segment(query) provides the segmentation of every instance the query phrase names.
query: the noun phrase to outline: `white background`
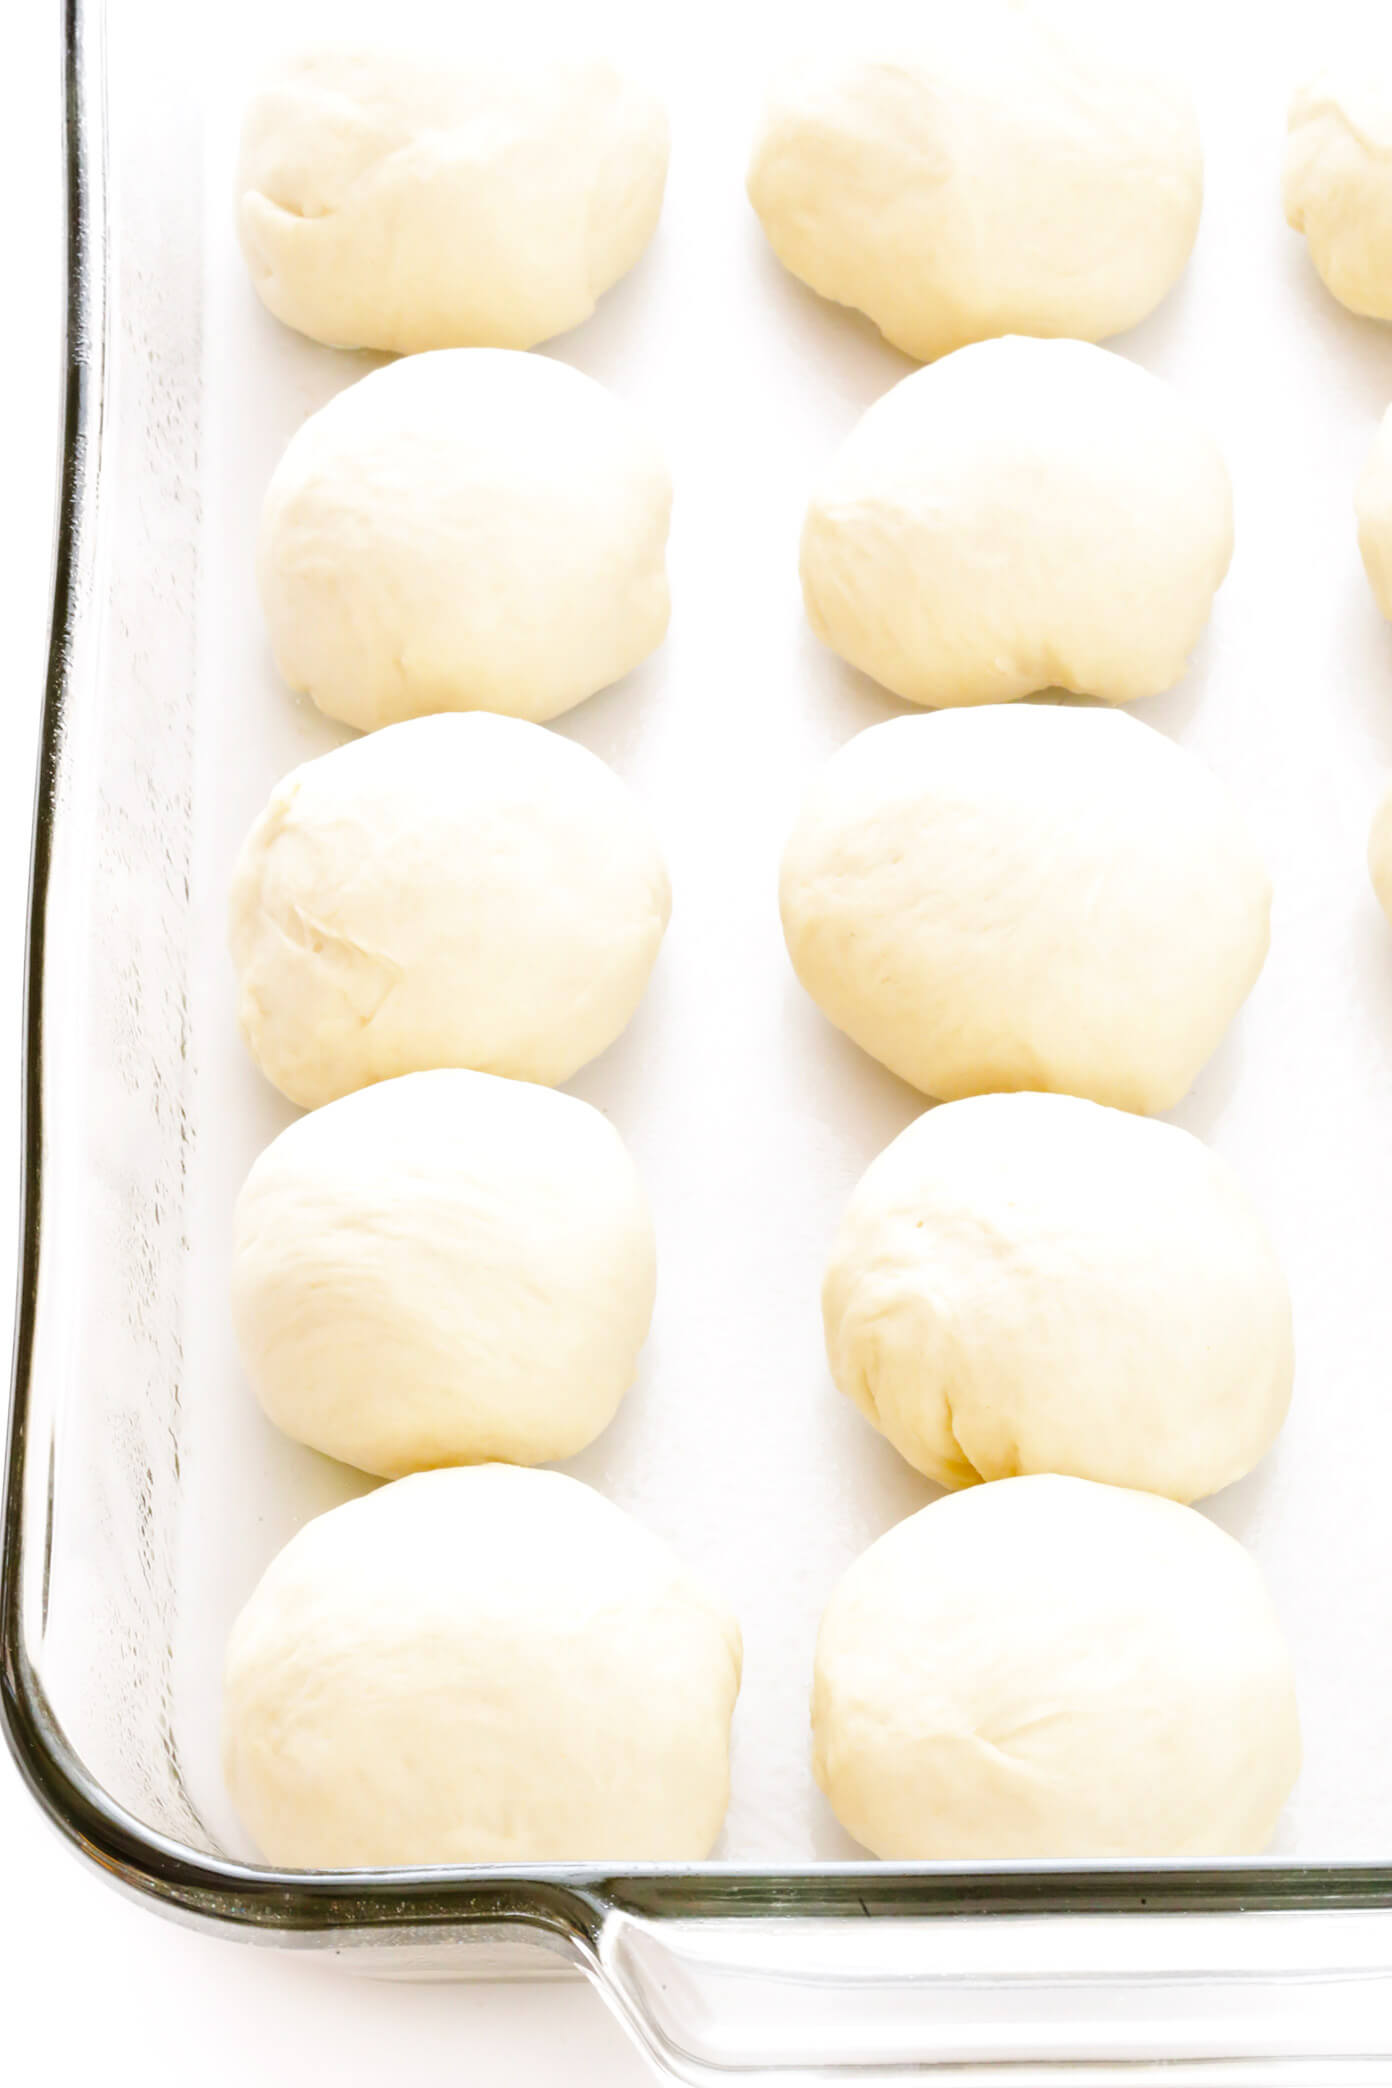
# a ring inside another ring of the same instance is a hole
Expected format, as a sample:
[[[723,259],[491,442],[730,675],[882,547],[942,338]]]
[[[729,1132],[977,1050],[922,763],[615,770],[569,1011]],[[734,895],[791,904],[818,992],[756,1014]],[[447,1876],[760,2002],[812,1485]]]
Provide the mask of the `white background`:
[[[1282,1534],[1345,1510],[1335,1479],[1346,1439],[1358,1448],[1350,1486],[1378,1478],[1379,1462],[1350,1425],[1392,1446],[1382,1393],[1392,1316],[1383,1232],[1367,1223],[1388,1159],[1373,1143],[1349,1151],[1344,1099],[1375,1083],[1374,1122],[1392,1123],[1391,1051],[1378,1063],[1376,1023],[1392,1037],[1392,970],[1360,861],[1377,774],[1392,761],[1392,660],[1358,574],[1348,511],[1354,471],[1392,384],[1392,334],[1345,320],[1322,294],[1279,218],[1276,184],[1284,94],[1312,25],[1306,9],[1211,0],[1175,10],[1197,71],[1211,177],[1203,231],[1185,284],[1125,349],[1181,385],[1220,431],[1237,479],[1238,559],[1193,674],[1145,715],[1203,753],[1247,799],[1278,874],[1277,936],[1271,965],[1245,1022],[1180,1114],[1230,1153],[1269,1208],[1295,1274],[1303,1372],[1296,1414],[1282,1450],[1242,1497],[1217,1509],[1263,1548],[1306,1670],[1307,1722],[1321,1830],[1357,1829],[1365,1793],[1392,1810],[1387,1694],[1355,1687],[1348,1602],[1334,1613],[1303,1549]],[[580,1985],[400,1990],[348,1981],[322,1968],[189,1937],[120,1902],[55,1843],[5,1765],[0,1768],[0,1989],[8,2036],[43,2052],[46,2076],[61,2085],[101,2072],[151,2083],[289,2078],[311,2066],[348,2084],[457,2068],[464,2078],[625,2082],[645,2075],[597,2003]],[[44,654],[59,370],[60,262],[56,0],[26,0],[7,10],[0,130],[7,294],[0,340],[0,606],[10,666],[0,709],[0,1094],[17,1095],[19,994],[33,753]],[[744,282],[766,301],[765,362],[748,376],[769,400],[770,439],[794,439],[779,381],[791,357],[827,355],[825,432],[808,419],[803,469],[904,366],[764,269],[747,223],[732,218],[684,250],[721,291]],[[795,588],[759,612],[759,639],[806,678],[816,715],[794,752],[800,768],[885,710],[795,636]],[[1386,1647],[1385,1582],[1352,1571],[1353,1552],[1371,1533],[1353,1512],[1340,1555],[1368,1644]],[[808,1077],[825,1080],[826,1131],[848,1066],[810,1012],[790,1002]],[[0,1108],[0,1268],[11,1264],[16,1148],[15,1114]],[[689,228],[677,183],[655,267],[671,272]],[[887,1121],[857,1155],[833,1149],[848,1182],[897,1123]],[[1284,1009],[1309,1011],[1277,1056]],[[754,704],[768,687],[732,654]],[[857,1459],[874,1454],[837,1415]],[[634,739],[655,745],[658,721],[648,716]],[[730,690],[712,689],[712,711],[729,713]],[[600,708],[576,729],[604,733]],[[723,570],[739,584],[732,544]]]

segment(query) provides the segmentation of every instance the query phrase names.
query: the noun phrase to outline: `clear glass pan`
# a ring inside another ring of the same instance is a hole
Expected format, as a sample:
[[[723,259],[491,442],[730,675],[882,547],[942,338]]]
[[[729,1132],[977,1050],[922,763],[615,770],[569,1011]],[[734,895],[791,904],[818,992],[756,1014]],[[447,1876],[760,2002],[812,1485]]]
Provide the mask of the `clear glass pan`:
[[[93,1863],[156,1910],[245,1939],[333,1950],[366,1969],[465,1976],[579,1965],[670,2075],[691,2082],[905,2075],[962,2083],[1346,2083],[1392,2079],[1392,1771],[1384,1723],[1367,1723],[1365,1784],[1322,1764],[1317,1710],[1311,1808],[1277,1856],[1248,1865],[1020,1869],[743,1860],[612,1875],[600,1866],[328,1874],[277,1873],[244,1858],[207,1761],[224,1616],[285,1527],[354,1483],[259,1432],[229,1450],[222,1506],[201,1361],[223,1334],[202,1300],[217,1287],[223,1173],[208,1179],[208,945],[221,935],[205,829],[224,839],[267,783],[264,747],[227,789],[204,725],[224,629],[210,584],[225,525],[209,504],[229,491],[224,311],[208,295],[195,13],[167,0],[66,0],[63,23],[68,222],[68,368],[51,653],[34,840],[27,1018],[23,1261],[3,1521],[2,1702],[11,1747],[40,1804]],[[1374,1529],[1351,1544],[1332,1625],[1371,1662],[1384,1658],[1388,1561]],[[885,1460],[868,1528],[848,1513],[836,1533],[838,1557],[925,1495]],[[861,1164],[918,1106],[886,1080],[866,1089]],[[289,347],[299,414],[324,394],[323,351]],[[657,732],[650,703],[638,728],[601,698],[578,729],[595,736]],[[244,1068],[250,1151],[283,1119]],[[593,1100],[619,1091],[652,1041],[640,1032],[621,1065],[586,1077]],[[278,766],[327,739],[286,705]],[[1269,1494],[1236,1491],[1222,1518],[1259,1537]],[[631,1435],[584,1472],[607,1479],[646,1438]],[[838,716],[840,735],[877,715],[860,693]],[[846,1850],[823,1819],[809,1844],[835,1858]],[[1232,1068],[1194,1106],[1216,1120]],[[804,1598],[811,1615],[833,1576],[819,1567]],[[876,389],[902,367],[873,347]],[[838,1413],[839,1441],[878,1455]],[[752,1802],[769,1819],[776,1763]],[[758,1852],[759,1832],[739,1825],[730,1847]],[[717,1506],[706,1535],[713,1556],[727,1534]],[[837,1048],[799,1011],[811,1049]],[[831,1077],[876,1081],[843,1057]]]

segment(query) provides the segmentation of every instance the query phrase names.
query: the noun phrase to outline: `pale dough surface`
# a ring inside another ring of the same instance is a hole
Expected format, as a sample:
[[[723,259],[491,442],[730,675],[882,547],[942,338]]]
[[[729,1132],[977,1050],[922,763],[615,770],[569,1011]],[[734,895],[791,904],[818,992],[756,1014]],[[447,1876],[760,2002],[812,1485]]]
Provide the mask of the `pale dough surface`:
[[[662,202],[668,151],[666,116],[651,94],[604,60],[548,59],[534,51],[511,60],[330,44],[286,59],[268,74],[245,112],[236,182],[236,229],[257,293],[277,319],[328,345],[409,353],[446,346],[489,345],[526,349],[589,318],[600,295],[632,267],[654,232]]]
[[[383,1477],[459,1462],[543,1463],[573,1456],[608,1424],[631,1381],[651,1317],[657,1277],[653,1226],[638,1174],[616,1130],[596,1108],[555,1090],[460,1069],[409,1074],[331,1102],[287,1127],[257,1159],[237,1201],[232,1302],[244,1366],[264,1409],[283,1430],[321,1452]]]
[[[1360,553],[1369,583],[1382,615],[1392,621],[1392,408],[1381,419],[1356,485],[1355,505]]]
[[[1236,1541],[1195,1511],[1159,1497],[1064,1477],[1035,1475],[948,1495],[897,1526],[859,1558],[836,1587],[818,1632],[813,1705],[814,1771],[843,1825],[879,1857],[904,1860],[1209,1858],[1257,1854],[1269,1839],[1301,1765],[1300,1735],[1290,1657],[1256,1564]]]
[[[1333,53],[1328,64],[1295,93],[1289,106],[1282,195],[1288,225],[1304,234],[1314,266],[1330,292],[1349,309],[1361,315],[1392,320],[1392,40],[1384,26],[1370,46]]]
[[[1242,815],[1214,776],[1189,753],[1121,711],[1024,702],[895,719],[858,734],[811,779],[782,860],[780,899],[785,938],[797,976],[829,1019],[904,1080],[937,1099],[1023,1089],[1059,1091],[1150,1114],[1171,1108],[1189,1088],[1260,973],[1269,940],[1270,881]]]
[[[913,25],[788,60],[773,81],[748,172],[748,192],[774,250],[789,269],[823,296],[866,312],[891,342],[921,361],[989,336],[1013,333],[1101,339],[1136,325],[1165,295],[1185,266],[1197,229],[1204,187],[1201,143],[1190,93],[1166,65],[1135,54],[1099,6],[1031,5],[1027,0],[928,0],[912,9]]]
[[[1375,811],[1368,842],[1368,867],[1375,893],[1385,914],[1392,922],[1392,782],[1385,786]]]
[[[1230,560],[1233,542],[1233,492],[1215,443],[1175,391],[1131,362],[1087,343],[1013,337],[968,347],[903,380],[869,409],[825,470],[813,493],[803,529],[800,566],[807,615],[819,639],[904,699],[934,707],[1000,702],[1053,686],[1123,704],[1162,691],[1182,676]]]
[[[591,752],[541,727],[484,713],[427,717],[389,727],[309,761],[281,781],[245,840],[232,879],[229,926],[243,1035],[263,1073],[291,1100],[308,1109],[377,1080],[452,1065],[558,1086],[612,1042],[633,1014],[647,982],[671,907],[668,875],[647,817],[616,775]]]
[[[822,1290],[827,1352],[834,1381],[917,1469],[949,1488],[1037,1472],[1057,1472],[1193,1501],[1243,1476],[1271,1446],[1289,1406],[1293,1373],[1290,1295],[1268,1232],[1230,1168],[1187,1131],[1069,1096],[1013,1093],[947,1103],[915,1120],[872,1164],[853,1193],[834,1242]]]
[[[741,1632],[726,1607],[695,1582],[667,1546],[593,1490],[557,1473],[490,1465],[407,1477],[310,1521],[271,1562],[233,1627],[226,1663],[223,1760],[232,1799],[265,1859],[304,1868],[566,1861],[697,1861],[710,1853],[727,1809],[729,1727],[740,1680]]]
[[[278,669],[329,715],[364,730],[437,710],[482,709],[544,722],[626,674],[662,641],[670,613],[665,558],[672,481],[653,439],[636,415],[591,378],[547,356],[478,347],[407,357],[350,385],[297,431],[269,481],[256,549],[258,588]]]

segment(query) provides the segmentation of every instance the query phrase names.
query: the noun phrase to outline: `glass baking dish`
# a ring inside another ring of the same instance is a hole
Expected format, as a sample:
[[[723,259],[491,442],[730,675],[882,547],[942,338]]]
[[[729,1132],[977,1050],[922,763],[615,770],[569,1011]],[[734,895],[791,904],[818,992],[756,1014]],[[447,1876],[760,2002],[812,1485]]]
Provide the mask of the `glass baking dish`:
[[[890,1866],[858,1860],[812,1791],[805,1764],[805,1680],[815,1614],[844,1562],[929,1492],[824,1391],[815,1314],[816,1266],[839,1194],[921,1103],[825,1031],[776,964],[776,917],[748,897],[770,871],[798,775],[850,731],[895,707],[806,647],[785,594],[770,596],[768,661],[803,645],[785,714],[763,727],[743,691],[716,684],[725,640],[680,615],[662,663],[563,722],[661,799],[686,927],[631,1034],[576,1084],[629,1131],[653,1180],[661,1236],[679,1243],[644,1378],[609,1437],[572,1467],[646,1514],[729,1584],[747,1620],[748,1672],[724,1860],[681,1870],[576,1866],[335,1874],[277,1873],[249,1858],[216,1779],[217,1674],[227,1619],[286,1532],[363,1482],[273,1437],[235,1382],[222,1301],[228,1204],[240,1169],[287,1115],[238,1055],[221,943],[221,886],[235,837],[276,773],[334,735],[283,697],[260,654],[245,553],[259,485],[291,426],[366,363],[292,340],[259,313],[216,234],[203,171],[224,161],[198,10],[160,0],[64,0],[63,37],[68,225],[68,366],[51,652],[35,824],[28,974],[23,1255],[3,1524],[3,1707],[11,1747],[40,1805],[92,1863],[158,1911],[242,1939],[319,1949],[373,1972],[482,1976],[580,1967],[669,2075],[691,2082],[905,2075],[965,2083],[1336,2083],[1392,2079],[1392,1703],[1381,1683],[1391,1567],[1378,1491],[1392,1442],[1376,1401],[1391,1217],[1369,1218],[1386,1148],[1355,1139],[1305,1231],[1306,1181],[1349,1092],[1387,1104],[1388,967],[1371,901],[1353,883],[1377,736],[1358,713],[1310,760],[1271,676],[1326,655],[1348,686],[1386,666],[1382,632],[1330,583],[1352,636],[1262,634],[1241,563],[1206,662],[1148,715],[1243,773],[1275,832],[1297,787],[1313,810],[1273,852],[1307,892],[1279,921],[1273,976],[1180,1117],[1233,1152],[1267,1203],[1296,1271],[1302,1335],[1332,1390],[1265,1470],[1212,1507],[1264,1557],[1291,1625],[1304,1690],[1309,1758],[1302,1796],[1273,1856],[1198,1868]],[[664,246],[583,335],[556,350],[634,390],[685,333],[676,241],[714,268],[719,242],[696,225],[707,189],[674,176]],[[811,328],[836,328],[838,417],[824,393],[809,412],[842,424],[905,366],[861,328],[824,313],[767,265],[750,232],[740,257],[771,333],[769,375]],[[1337,995],[1324,1075],[1269,1135],[1286,1071],[1261,1072],[1266,1038],[1313,1050],[1296,1005]],[[751,588],[772,588],[802,493],[796,474],[778,513],[754,491],[747,546],[733,517],[716,581],[731,593],[775,521],[785,534]],[[710,428],[669,418],[679,477],[696,490],[673,541],[674,573],[689,568]],[[1221,717],[1217,670],[1242,642],[1259,658],[1267,728]],[[750,1034],[732,1038],[708,985],[720,955],[750,979]],[[1381,377],[1352,335],[1332,333],[1365,419]],[[1180,309],[1128,344],[1161,367],[1181,362]],[[759,368],[736,342],[703,348],[717,384]],[[1306,335],[1339,325],[1281,260]],[[263,415],[244,387],[258,359],[276,360],[278,389]],[[1334,1339],[1360,1301],[1364,1378],[1337,1404],[1359,1355]],[[705,750],[714,731],[739,738],[744,772]],[[699,51],[670,32],[669,68],[700,71]],[[713,710],[678,704],[653,700],[664,674]],[[1328,467],[1336,492],[1356,444],[1347,430]],[[1367,1454],[1350,1459],[1338,1435],[1355,1412]],[[718,840],[729,876],[691,875]],[[1239,526],[1262,520],[1239,472]],[[732,425],[726,455],[758,445]]]

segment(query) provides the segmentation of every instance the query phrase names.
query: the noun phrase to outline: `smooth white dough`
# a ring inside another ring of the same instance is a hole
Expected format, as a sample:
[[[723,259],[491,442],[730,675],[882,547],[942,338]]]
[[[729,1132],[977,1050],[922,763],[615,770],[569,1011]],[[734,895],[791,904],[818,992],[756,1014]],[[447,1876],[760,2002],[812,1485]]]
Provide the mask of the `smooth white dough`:
[[[816,1651],[813,1715],[815,1774],[843,1825],[879,1857],[902,1860],[1202,1858],[1256,1854],[1268,1841],[1300,1769],[1301,1747],[1291,1662],[1258,1569],[1241,1545],[1197,1512],[1157,1496],[1066,1477],[1032,1475],[948,1495],[896,1526],[856,1561],[837,1586],[822,1620]]]
[[[671,887],[647,817],[616,775],[586,749],[541,727],[481,712],[423,718],[391,726],[306,763],[281,780],[243,844],[230,887],[230,944],[239,979],[239,1021],[261,1071],[291,1100],[308,1109],[381,1079],[442,1066],[458,1066],[556,1086],[614,1041],[641,999],[668,918]]]
[[[412,1475],[309,1522],[272,1561],[235,1623],[226,1656],[223,1765],[231,1797],[262,1855],[272,1863],[309,1868],[574,1861],[697,1861],[710,1853],[727,1806],[729,1727],[740,1680],[741,1640],[736,1620],[691,1577],[664,1543],[588,1487],[557,1473],[490,1465]]]
[[[789,62],[772,84],[748,174],[748,195],[781,262],[822,296],[867,313],[892,344],[923,362],[974,340],[1010,333],[1102,339],[1136,325],[1163,298],[1185,266],[1197,231],[1203,191],[1202,148],[1192,101],[1185,85],[1147,55],[1138,55],[1125,10],[1007,0],[919,0],[911,29]]]
[[[1241,814],[1215,778],[1192,756],[1122,711],[1027,702],[896,718],[858,734],[813,777],[783,856],[779,896],[785,937],[797,977],[830,1020],[905,1081],[939,1099],[1018,1089],[1053,1090],[1151,1114],[1172,1107],[1187,1090],[1258,976],[1269,941],[1270,881]]]
[[[1064,1095],[1019,1093],[970,1098],[927,1111],[878,1156],[853,1192],[832,1248],[821,1297],[831,1376],[912,1465],[948,1488],[1049,1471],[1193,1501],[1247,1473],[1273,1443],[1288,1407],[1294,1373],[1289,1290],[1265,1226],[1230,1169],[1186,1130]]]
[[[236,183],[237,232],[257,293],[277,319],[327,345],[409,353],[446,346],[491,345],[524,349],[588,320],[599,296],[633,266],[656,229],[669,155],[666,116],[650,94],[605,61],[522,54],[510,59],[329,45],[290,57],[269,74],[245,110]]]
[[[232,1293],[236,1328],[246,1372],[266,1412],[286,1433],[335,1458],[386,1478],[440,1465],[494,1461],[534,1464],[573,1456],[605,1428],[632,1380],[653,1309],[657,1268],[652,1221],[636,1170],[616,1130],[596,1108],[552,1089],[460,1069],[413,1073],[344,1097],[294,1122],[258,1157],[236,1203]]]
[[[1356,314],[1392,320],[1392,40],[1384,29],[1377,39],[1338,54],[1290,100],[1283,175],[1283,199],[1287,224],[1305,235],[1313,264],[1331,294]]]
[[[664,554],[671,500],[671,477],[648,432],[626,406],[581,372],[546,356],[479,348],[410,356],[349,386],[298,429],[275,470],[263,503],[257,549],[257,582],[277,666],[287,682],[329,715],[365,730],[433,711],[482,709],[544,722],[628,673],[662,641],[670,613]]]
[[[1369,836],[1368,851],[1368,868],[1375,893],[1385,914],[1392,922],[1392,779],[1384,787],[1374,814]]]
[[[802,532],[800,568],[807,615],[819,639],[907,701],[941,707],[1007,701],[1052,686],[1122,704],[1159,692],[1181,677],[1232,555],[1233,519],[1231,483],[1216,445],[1172,389],[1126,359],[1086,343],[1013,337],[968,347],[901,381],[864,414],[816,486]]]
[[[1384,617],[1392,621],[1392,408],[1388,409],[1380,422],[1357,483],[1355,501],[1359,547],[1365,571],[1379,609]]]

